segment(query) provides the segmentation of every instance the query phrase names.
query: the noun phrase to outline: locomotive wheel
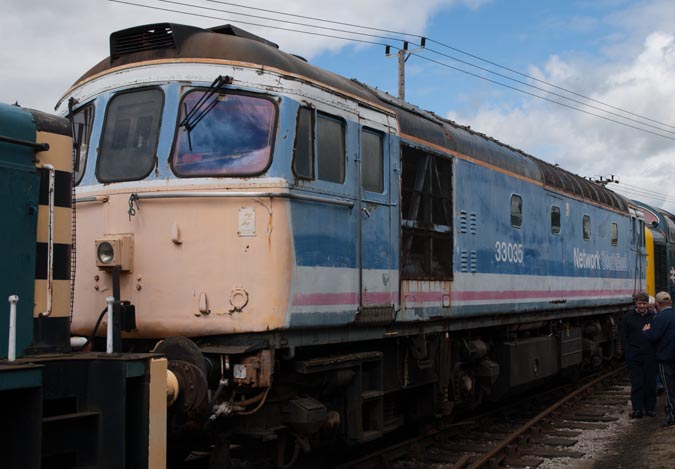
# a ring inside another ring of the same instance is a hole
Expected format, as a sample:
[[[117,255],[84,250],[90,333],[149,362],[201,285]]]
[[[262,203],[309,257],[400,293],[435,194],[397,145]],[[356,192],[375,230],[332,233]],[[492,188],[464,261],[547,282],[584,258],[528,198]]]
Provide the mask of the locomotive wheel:
[[[169,466],[178,468],[191,451],[204,446],[205,442],[204,436],[201,430],[209,411],[208,388],[205,376],[198,367],[190,363],[178,360],[169,361],[168,369],[174,373],[179,384],[179,393],[177,399],[168,410],[167,419],[168,434],[167,439],[167,454]]]
[[[168,369],[173,372],[178,381],[180,391],[177,399],[172,408],[172,410],[179,412],[190,420],[200,419],[208,410],[208,386],[206,378],[201,369],[191,363],[178,360],[169,360]]]
[[[204,358],[196,344],[191,340],[182,336],[169,337],[157,343],[155,347],[152,351],[166,355],[168,361],[181,361],[189,363],[200,369],[205,377],[207,374],[207,368]]]

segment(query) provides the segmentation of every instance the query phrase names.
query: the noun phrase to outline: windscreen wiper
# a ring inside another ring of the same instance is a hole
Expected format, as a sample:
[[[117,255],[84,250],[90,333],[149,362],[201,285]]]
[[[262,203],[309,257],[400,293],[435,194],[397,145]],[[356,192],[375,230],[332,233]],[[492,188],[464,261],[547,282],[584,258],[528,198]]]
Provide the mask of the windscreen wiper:
[[[75,119],[74,106],[78,103],[72,96],[68,102],[68,116],[71,126],[71,134],[73,138],[73,144],[74,154],[73,169],[76,174],[80,170],[79,166],[80,160],[81,144],[83,136],[84,125],[83,123],[79,123],[76,130],[75,123]]]
[[[216,105],[218,101],[216,95],[224,86],[232,84],[232,77],[219,75],[213,82],[202,96],[193,106],[188,112],[186,104],[184,102],[185,110],[185,116],[179,124],[179,127],[183,127],[187,130],[189,148],[192,150],[191,139],[191,132],[199,123]]]

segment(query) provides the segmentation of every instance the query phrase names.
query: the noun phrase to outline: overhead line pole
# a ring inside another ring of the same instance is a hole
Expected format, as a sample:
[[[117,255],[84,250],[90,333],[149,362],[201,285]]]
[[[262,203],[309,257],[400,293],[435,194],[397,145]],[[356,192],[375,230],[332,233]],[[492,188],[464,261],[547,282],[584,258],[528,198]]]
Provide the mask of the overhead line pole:
[[[398,60],[398,98],[405,101],[405,63],[410,56],[420,50],[425,48],[426,38],[422,37],[421,40],[420,47],[414,50],[408,51],[408,47],[409,43],[406,41],[403,42],[403,48],[398,50],[397,54],[390,54],[390,46],[386,46],[386,50],[385,53],[387,57],[397,56]]]

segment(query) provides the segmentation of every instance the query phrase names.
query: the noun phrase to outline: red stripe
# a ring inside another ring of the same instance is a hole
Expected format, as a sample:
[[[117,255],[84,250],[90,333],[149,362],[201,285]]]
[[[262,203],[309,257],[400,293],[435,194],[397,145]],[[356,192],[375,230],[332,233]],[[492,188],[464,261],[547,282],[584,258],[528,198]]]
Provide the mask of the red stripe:
[[[354,292],[347,292],[343,293],[326,293],[304,294],[298,294],[294,295],[293,302],[293,306],[328,305],[354,305],[359,303],[358,293]],[[363,300],[365,304],[391,304],[396,302],[397,292],[365,292],[363,296]]]

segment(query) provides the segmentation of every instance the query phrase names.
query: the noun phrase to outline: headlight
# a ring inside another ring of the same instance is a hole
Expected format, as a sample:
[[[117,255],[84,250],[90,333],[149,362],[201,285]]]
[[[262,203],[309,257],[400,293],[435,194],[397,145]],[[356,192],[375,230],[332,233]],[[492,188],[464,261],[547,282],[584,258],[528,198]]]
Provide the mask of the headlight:
[[[109,242],[105,241],[99,244],[97,250],[97,256],[100,263],[105,264],[109,264],[113,261],[115,252],[113,246]]]
[[[108,271],[114,268],[118,268],[123,272],[128,272],[132,271],[133,265],[133,239],[132,235],[108,235],[103,238],[95,239],[95,255],[96,265],[99,269]]]

